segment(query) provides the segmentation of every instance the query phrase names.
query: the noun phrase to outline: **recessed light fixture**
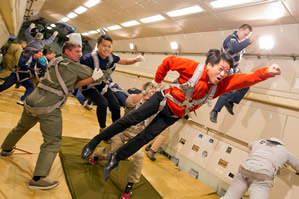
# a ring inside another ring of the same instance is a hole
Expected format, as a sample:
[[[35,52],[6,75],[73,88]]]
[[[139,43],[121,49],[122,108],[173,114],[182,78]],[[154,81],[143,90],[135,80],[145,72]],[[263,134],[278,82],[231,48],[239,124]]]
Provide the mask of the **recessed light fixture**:
[[[65,17],[64,16],[61,20],[62,22],[66,22],[70,20],[69,18]]]
[[[121,29],[121,26],[117,25],[114,25],[107,28],[110,30],[114,30]]]
[[[83,32],[85,33],[80,33],[84,36],[86,36],[90,34],[87,32]]]
[[[98,32],[94,30],[87,32],[90,34],[97,34]]]
[[[130,21],[122,23],[121,24],[122,26],[127,27],[134,26],[140,24],[138,21],[134,20]]]
[[[213,0],[215,1],[210,1],[209,4],[214,8],[221,8],[234,6],[248,4],[248,3],[265,2],[265,0]]]
[[[130,43],[129,46],[131,50],[134,50],[135,48],[135,44],[134,43]]]
[[[259,40],[259,47],[262,49],[270,50],[271,49],[274,47],[274,40],[272,36],[262,36],[264,37],[260,37]]]
[[[88,9],[82,6],[81,6],[74,10],[75,13],[80,14],[84,13],[84,12]]]
[[[99,3],[100,3],[101,0],[90,0],[85,3],[83,4],[87,7],[90,8],[94,6]]]
[[[54,24],[49,25],[54,28],[57,26]]]
[[[143,18],[139,20],[144,23],[149,23],[157,21],[163,20],[166,18],[161,15],[154,15],[154,16]]]
[[[173,50],[177,50],[179,47],[178,43],[175,41],[171,42],[170,43],[171,49]]]
[[[200,12],[204,11],[203,10],[201,7],[196,5],[196,6],[187,7],[182,9],[175,10],[167,12],[167,15],[171,17],[175,17],[179,16],[192,14]]]
[[[79,15],[75,14],[77,13],[71,12],[66,16],[71,19],[76,17],[77,16]]]

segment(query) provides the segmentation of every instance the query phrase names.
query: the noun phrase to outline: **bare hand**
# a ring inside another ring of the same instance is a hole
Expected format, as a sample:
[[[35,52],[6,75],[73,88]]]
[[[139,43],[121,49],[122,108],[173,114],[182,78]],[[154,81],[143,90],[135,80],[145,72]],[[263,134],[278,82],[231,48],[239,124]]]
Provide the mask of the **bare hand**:
[[[249,39],[250,41],[250,43],[252,43],[256,41],[258,39],[259,35],[253,34],[252,34]]]
[[[275,64],[272,64],[268,69],[268,74],[272,76],[280,75],[281,73],[281,67],[280,69],[279,65]]]
[[[31,29],[35,28],[35,24],[33,23],[31,23],[30,26]]]

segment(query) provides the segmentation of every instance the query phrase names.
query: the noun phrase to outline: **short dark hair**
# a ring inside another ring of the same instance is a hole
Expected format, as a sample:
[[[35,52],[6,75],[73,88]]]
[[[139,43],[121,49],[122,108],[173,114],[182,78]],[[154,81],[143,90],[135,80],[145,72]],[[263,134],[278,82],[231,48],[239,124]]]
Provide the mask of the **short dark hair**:
[[[97,44],[99,44],[103,41],[101,40],[107,40],[111,42],[112,44],[113,42],[113,41],[111,37],[107,35],[103,35],[99,36],[97,40]]]
[[[216,49],[210,49],[207,54],[206,56],[207,56],[205,63],[207,65],[209,62],[213,67],[215,64],[219,64],[221,60],[223,60],[230,64],[230,68],[233,68],[234,66],[234,61],[231,55],[227,52],[226,51],[222,52],[220,50]]]
[[[253,29],[249,24],[248,24],[243,24],[242,27],[241,25],[239,29],[248,29],[251,33]]]
[[[67,41],[63,44],[62,51],[64,54],[66,49],[71,50],[74,48],[79,47],[81,48],[81,45],[71,41]]]
[[[152,83],[150,82],[145,82],[147,83],[143,84],[143,89],[146,90],[146,88]]]

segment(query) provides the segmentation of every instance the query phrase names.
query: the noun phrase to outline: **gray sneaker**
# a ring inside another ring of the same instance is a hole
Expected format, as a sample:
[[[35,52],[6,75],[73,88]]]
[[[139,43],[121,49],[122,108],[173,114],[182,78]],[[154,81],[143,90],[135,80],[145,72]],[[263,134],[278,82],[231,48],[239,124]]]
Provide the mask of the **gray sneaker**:
[[[156,159],[155,156],[155,152],[154,151],[150,149],[146,154],[149,159],[153,161],[157,160]]]
[[[48,179],[45,177],[37,181],[33,181],[35,180],[31,179],[28,185],[28,188],[31,189],[46,190],[51,189],[57,186],[58,184],[59,186],[59,182],[57,181],[52,181]]]
[[[0,157],[6,158],[7,157],[11,155],[15,150],[13,149],[9,151],[7,150],[1,150]]]

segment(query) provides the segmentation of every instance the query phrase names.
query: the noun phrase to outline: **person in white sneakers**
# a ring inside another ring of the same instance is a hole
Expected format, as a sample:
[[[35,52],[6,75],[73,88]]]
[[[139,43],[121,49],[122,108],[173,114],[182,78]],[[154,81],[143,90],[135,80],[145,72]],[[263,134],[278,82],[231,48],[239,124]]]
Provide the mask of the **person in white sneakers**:
[[[276,174],[279,169],[286,163],[293,167],[298,173],[299,169],[299,160],[287,150],[282,141],[274,137],[272,137],[267,139],[263,139],[249,143],[248,146],[252,149],[249,158],[241,165],[230,186],[225,195],[220,199],[240,199],[249,187],[249,193],[250,199],[268,199],[270,191],[273,185],[273,181]]]
[[[16,127],[11,130],[1,145],[2,150],[0,154],[3,157],[7,157],[14,152],[14,147],[17,143],[36,123],[40,122],[40,128],[43,138],[43,142],[40,147],[40,151],[34,171],[33,176],[29,183],[28,187],[31,189],[51,189],[55,187],[59,184],[58,181],[52,181],[46,178],[50,171],[52,165],[59,151],[62,140],[62,120],[61,109],[64,105],[70,92],[77,86],[77,87],[89,84],[96,81],[99,81],[103,74],[101,70],[92,70],[88,67],[79,63],[78,62],[82,54],[80,45],[69,41],[66,41],[63,46],[63,57],[56,58],[51,62],[45,75],[40,81],[37,88],[26,98],[22,115]]]

